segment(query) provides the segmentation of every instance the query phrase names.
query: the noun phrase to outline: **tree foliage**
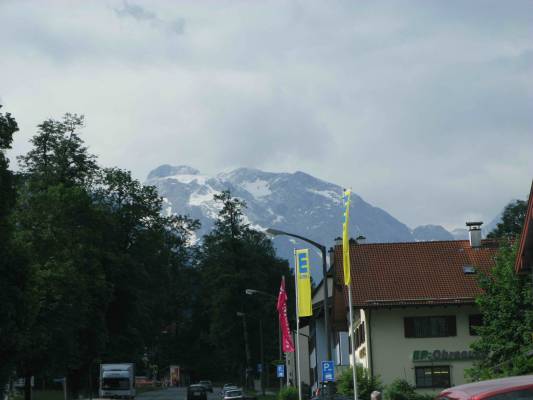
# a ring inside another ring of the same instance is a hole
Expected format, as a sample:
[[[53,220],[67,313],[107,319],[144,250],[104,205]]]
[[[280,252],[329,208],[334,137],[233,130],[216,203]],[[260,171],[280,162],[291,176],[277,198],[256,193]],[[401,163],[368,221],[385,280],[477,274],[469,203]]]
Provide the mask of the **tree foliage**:
[[[521,233],[527,210],[527,201],[520,200],[516,200],[509,203],[505,208],[503,212],[501,221],[497,224],[496,228],[487,235],[488,238],[508,238],[506,239],[514,238],[521,234]]]
[[[421,394],[416,392],[416,388],[410,384],[406,380],[400,379],[395,379],[391,384],[387,386],[384,392],[384,396],[383,396],[385,400],[432,400],[435,396],[428,394]]]
[[[474,380],[485,379],[502,376],[517,375],[533,372],[533,361],[525,354],[533,348],[532,336],[533,328],[533,302],[530,278],[516,274],[514,267],[518,243],[504,242],[497,256],[495,265],[489,276],[481,273],[479,283],[484,293],[476,300],[483,316],[483,325],[477,329],[480,338],[471,345],[472,349],[486,355],[483,359],[476,362],[468,372],[469,377]]]
[[[30,140],[34,147],[20,159],[21,175],[17,190],[17,200],[11,218],[13,222],[13,247],[27,256],[16,265],[11,265],[9,273],[20,269],[29,271],[23,282],[29,287],[24,296],[29,305],[26,312],[24,329],[16,336],[18,372],[25,376],[38,375],[55,376],[65,374],[71,393],[75,395],[88,384],[89,373],[101,361],[136,362],[140,371],[148,363],[161,331],[176,320],[180,312],[181,280],[191,266],[190,235],[199,226],[196,221],[180,216],[164,217],[161,213],[162,200],[153,187],[143,186],[125,170],[100,168],[79,136],[84,117],[67,113],[62,120],[48,120],[39,125],[37,134]]]
[[[0,388],[11,374],[16,360],[16,356],[20,349],[18,339],[23,328],[26,305],[25,293],[27,286],[27,275],[23,265],[18,262],[21,255],[15,251],[12,245],[12,237],[13,227],[9,218],[13,208],[15,199],[15,176],[9,168],[9,160],[6,155],[6,150],[10,149],[13,140],[13,136],[18,130],[17,121],[8,113],[0,113],[0,361]]]
[[[281,277],[290,275],[287,262],[277,258],[271,242],[264,234],[254,230],[246,223],[243,213],[246,205],[242,200],[232,197],[228,190],[214,196],[220,207],[219,215],[212,232],[205,236],[201,248],[199,262],[199,274],[201,281],[201,295],[198,299],[196,317],[199,321],[198,332],[205,332],[200,339],[201,346],[209,351],[208,364],[200,367],[214,375],[239,376],[245,364],[244,337],[242,319],[236,315],[237,310],[245,313],[254,366],[258,361],[259,319],[262,319],[265,335],[266,362],[277,358],[277,317],[275,309],[275,297],[278,291]],[[252,298],[244,293],[248,287],[271,294],[273,298],[257,295]]]
[[[367,369],[360,365],[357,365],[356,369],[357,377],[357,381],[358,397],[362,399],[370,399],[370,396],[373,391],[381,391],[382,385],[379,377],[370,375]],[[344,370],[339,376],[336,382],[337,390],[340,394],[347,396],[353,396],[353,368],[351,367]]]

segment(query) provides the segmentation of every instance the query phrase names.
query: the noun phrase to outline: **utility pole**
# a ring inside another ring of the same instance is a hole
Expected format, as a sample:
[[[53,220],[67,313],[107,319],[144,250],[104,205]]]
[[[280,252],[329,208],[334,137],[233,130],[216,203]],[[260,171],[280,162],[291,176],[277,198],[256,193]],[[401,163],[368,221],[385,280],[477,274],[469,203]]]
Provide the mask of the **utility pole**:
[[[237,312],[237,316],[243,317],[242,318],[243,323],[244,339],[245,344],[246,364],[246,370],[245,377],[246,383],[245,387],[250,388],[250,377],[251,359],[251,355],[249,347],[247,329],[246,318],[246,314],[242,312]]]
[[[260,375],[261,381],[261,385],[262,395],[265,396],[265,389],[264,368],[265,370],[264,361],[264,353],[263,332],[263,326],[262,319],[259,319],[260,329],[260,348],[261,368]]]

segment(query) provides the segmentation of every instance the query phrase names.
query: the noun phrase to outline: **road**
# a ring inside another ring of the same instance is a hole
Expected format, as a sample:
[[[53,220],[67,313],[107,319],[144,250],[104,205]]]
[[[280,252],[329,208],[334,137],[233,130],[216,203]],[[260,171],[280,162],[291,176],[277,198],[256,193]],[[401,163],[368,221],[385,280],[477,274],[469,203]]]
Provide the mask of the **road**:
[[[163,389],[155,391],[151,391],[140,394],[136,396],[136,400],[186,400],[186,393],[187,389],[185,387],[181,388],[171,388]],[[220,396],[219,393],[221,389],[219,388],[214,388],[213,393],[208,393],[208,400],[220,400]]]

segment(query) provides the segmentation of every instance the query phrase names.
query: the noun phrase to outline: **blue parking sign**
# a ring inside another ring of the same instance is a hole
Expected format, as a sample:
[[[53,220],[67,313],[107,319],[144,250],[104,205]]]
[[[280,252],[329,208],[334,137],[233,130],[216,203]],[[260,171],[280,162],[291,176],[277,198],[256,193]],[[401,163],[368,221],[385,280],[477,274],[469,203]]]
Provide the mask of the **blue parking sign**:
[[[334,365],[333,361],[323,361],[322,364],[322,381],[325,382],[333,382],[334,380]]]
[[[285,374],[285,366],[282,364],[278,364],[277,367],[277,377],[280,378],[284,378]]]

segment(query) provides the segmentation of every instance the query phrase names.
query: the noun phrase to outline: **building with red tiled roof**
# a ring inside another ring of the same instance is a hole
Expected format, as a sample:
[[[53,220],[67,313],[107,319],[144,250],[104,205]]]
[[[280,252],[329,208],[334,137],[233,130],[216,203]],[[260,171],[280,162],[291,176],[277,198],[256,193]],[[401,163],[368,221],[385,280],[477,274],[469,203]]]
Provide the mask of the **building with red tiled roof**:
[[[520,238],[520,242],[515,265],[518,273],[529,273],[533,272],[533,181],[532,183],[531,190],[529,195],[527,211],[522,231]]]
[[[480,271],[489,272],[494,264],[498,246],[495,242],[481,239],[480,223],[469,223],[470,240],[452,241],[359,244],[354,241],[350,247],[352,282],[351,286],[354,311],[355,357],[357,362],[368,368],[371,375],[379,375],[384,383],[388,384],[397,378],[405,379],[420,389],[435,391],[441,388],[464,383],[464,372],[478,355],[470,351],[470,344],[476,339],[474,327],[480,324],[481,318],[474,299],[482,293],[477,283]],[[338,330],[348,330],[348,302],[347,287],[343,285],[342,247],[339,243],[335,248],[333,266],[335,277],[333,296],[332,326]]]

